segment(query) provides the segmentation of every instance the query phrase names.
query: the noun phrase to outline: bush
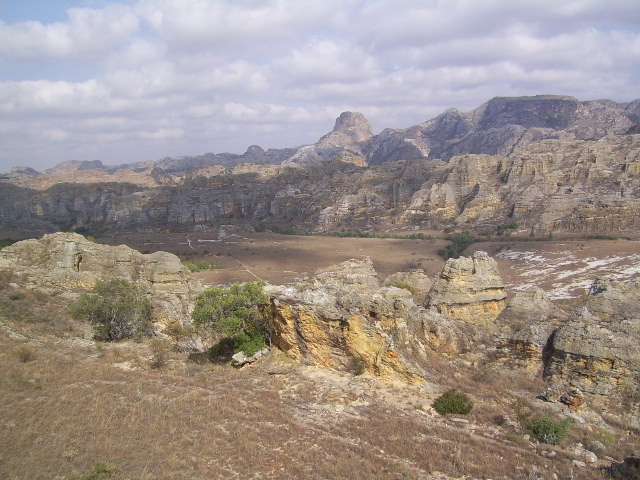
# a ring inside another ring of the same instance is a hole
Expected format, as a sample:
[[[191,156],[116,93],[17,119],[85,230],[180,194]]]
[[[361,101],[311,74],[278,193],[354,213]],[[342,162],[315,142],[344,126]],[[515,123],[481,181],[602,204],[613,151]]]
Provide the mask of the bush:
[[[140,285],[121,278],[116,278],[97,282],[91,293],[82,295],[79,299],[70,305],[70,313],[74,318],[86,320],[95,325],[95,339],[105,341],[116,341],[128,338],[146,336],[152,334],[151,309],[151,304]]]
[[[167,359],[169,351],[169,345],[167,341],[163,339],[159,338],[153,338],[149,343],[149,349],[151,353],[150,362],[150,367],[154,369],[160,369],[164,367],[167,363]]]
[[[349,369],[353,375],[357,376],[362,375],[366,372],[366,368],[364,362],[360,357],[352,356],[350,360]]]
[[[249,356],[264,347],[266,337],[270,332],[269,324],[259,310],[260,305],[266,303],[267,297],[263,292],[263,284],[259,282],[252,282],[243,284],[234,284],[228,288],[213,287],[206,290],[198,296],[192,315],[194,324],[209,327],[215,332],[230,338],[221,347],[224,352],[232,345],[234,352],[242,351]]]
[[[92,468],[83,473],[79,475],[70,477],[70,480],[104,480],[111,479],[113,472],[111,468],[105,464],[99,462],[94,464]]]
[[[181,262],[185,266],[192,272],[198,272],[206,270],[221,268],[218,264],[210,264],[205,261],[201,261],[197,263],[190,260],[185,260]]]
[[[470,234],[466,232],[456,233],[448,236],[445,238],[451,242],[444,250],[441,250],[437,253],[440,255],[446,260],[450,258],[458,258],[466,248],[472,244],[476,241]]]
[[[408,282],[403,280],[396,280],[390,284],[392,285],[390,286],[407,290],[413,294],[417,293],[417,289],[412,285]]]
[[[21,363],[26,363],[35,360],[35,351],[30,347],[26,345],[23,345],[17,349],[16,354]]]
[[[533,437],[540,442],[546,443],[554,445],[559,445],[565,439],[569,432],[570,427],[573,422],[572,418],[567,418],[560,422],[559,422],[547,417],[538,418],[531,419],[531,425],[530,430]]]
[[[461,414],[465,415],[471,412],[473,407],[473,403],[469,397],[465,393],[461,392],[456,389],[450,389],[435,400],[433,407],[440,415],[455,414]]]

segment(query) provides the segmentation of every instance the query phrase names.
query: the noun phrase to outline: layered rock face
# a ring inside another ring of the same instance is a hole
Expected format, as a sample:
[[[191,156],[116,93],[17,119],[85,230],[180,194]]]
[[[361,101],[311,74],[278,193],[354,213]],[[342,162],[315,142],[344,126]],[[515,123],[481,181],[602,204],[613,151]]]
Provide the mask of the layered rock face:
[[[544,376],[550,386],[548,396],[555,400],[568,391],[578,389],[586,397],[587,403],[596,404],[612,415],[624,414],[625,420],[637,428],[640,424],[640,355],[638,348],[640,340],[640,284],[624,285],[616,282],[600,280],[594,283],[589,297],[582,308],[572,315],[568,322],[557,329],[552,338],[550,357],[545,366]]]
[[[494,321],[506,306],[506,292],[495,261],[484,252],[478,251],[471,258],[463,257],[447,260],[438,280],[434,284],[429,292],[427,306],[455,320],[463,320],[467,322],[488,324]]]
[[[17,278],[17,282],[24,287],[42,289],[52,293],[60,293],[72,296],[91,289],[97,281],[120,277],[140,283],[145,286],[154,309],[154,320],[161,323],[178,322],[185,324],[190,322],[190,312],[196,296],[202,289],[201,285],[193,279],[189,271],[175,255],[165,252],[158,252],[145,255],[126,246],[113,247],[97,244],[89,241],[80,235],[72,233],[57,233],[43,236],[40,240],[33,239],[19,242],[0,250],[0,269],[11,270]]]
[[[523,369],[532,376],[537,375],[543,367],[545,356],[549,353],[550,341],[555,330],[566,322],[569,316],[563,309],[553,303],[546,293],[540,288],[534,287],[517,294],[512,298],[496,320],[496,324],[499,328],[499,334],[498,343],[509,359],[509,363]]]
[[[500,224],[517,223],[521,233],[547,234],[553,231],[605,233],[636,232],[640,225],[640,135],[610,136],[596,142],[566,142],[551,140],[527,146],[507,157],[472,155],[454,157],[447,163],[424,160],[390,163],[371,168],[335,161],[299,168],[271,167],[268,175],[249,173],[195,177],[182,185],[148,188],[127,184],[57,185],[46,190],[34,191],[0,181],[0,226],[6,229],[22,230],[32,235],[77,227],[148,231],[169,228],[187,230],[231,222],[266,226],[282,224],[306,232],[329,232],[341,229],[382,230],[414,227],[441,228],[445,225],[457,225],[464,229],[493,231]]]
[[[419,326],[417,317],[407,314],[407,310],[416,311],[417,307],[412,302],[410,292],[392,287],[381,288],[371,261],[367,258],[363,260],[351,260],[319,272],[310,280],[288,287],[268,286],[267,291],[272,298],[270,307],[274,320],[276,333],[272,340],[275,345],[290,357],[324,367],[347,369],[355,362],[361,362],[365,370],[383,378],[414,383],[422,382],[418,363],[412,360],[412,343],[419,349],[415,337]]]
[[[479,231],[490,231],[500,224],[517,223],[522,233],[548,234],[553,231],[607,233],[636,231],[640,225],[640,135],[632,133],[640,117],[638,101],[623,105],[607,101],[581,102],[572,97],[542,96],[515,98],[495,98],[471,112],[462,113],[452,108],[431,121],[405,129],[389,129],[373,136],[369,122],[358,112],[344,112],[336,121],[334,129],[310,147],[273,151],[251,146],[244,155],[213,154],[141,164],[136,168],[109,169],[98,162],[73,162],[42,176],[19,170],[4,176],[0,184],[0,227],[33,235],[78,227],[103,228],[117,230],[199,229],[231,221],[264,227],[285,225],[306,232],[329,232],[341,229],[386,230],[405,228],[441,228],[446,225]],[[249,169],[238,162],[262,162]],[[59,184],[76,179],[90,184]]]

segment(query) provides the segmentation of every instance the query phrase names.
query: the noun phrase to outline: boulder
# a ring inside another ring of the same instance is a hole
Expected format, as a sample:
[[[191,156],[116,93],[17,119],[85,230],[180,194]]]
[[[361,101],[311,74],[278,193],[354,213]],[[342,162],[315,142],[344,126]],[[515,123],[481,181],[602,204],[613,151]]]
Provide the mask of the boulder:
[[[639,416],[640,408],[640,353],[637,347],[640,341],[640,284],[625,285],[609,281],[599,280],[594,283],[584,304],[566,323],[558,328],[552,338],[550,354],[545,365],[544,377],[549,386],[549,391],[553,400],[559,400],[564,393],[578,388],[590,406],[596,406],[608,414],[621,416],[624,420],[637,428],[640,424]]]
[[[426,306],[453,319],[475,324],[486,324],[494,322],[498,316],[506,306],[506,295],[504,283],[500,276],[496,261],[485,252],[477,251],[470,257],[462,257],[455,259],[448,259],[440,275],[429,292]]]
[[[522,292],[518,292],[508,303],[507,307],[503,310],[496,321],[496,325],[500,328],[500,345],[507,355],[511,365],[522,368],[533,376],[537,374],[543,365],[543,357],[548,348],[549,341],[554,331],[567,320],[569,315],[562,309],[553,303],[546,293],[541,288],[533,287]]]

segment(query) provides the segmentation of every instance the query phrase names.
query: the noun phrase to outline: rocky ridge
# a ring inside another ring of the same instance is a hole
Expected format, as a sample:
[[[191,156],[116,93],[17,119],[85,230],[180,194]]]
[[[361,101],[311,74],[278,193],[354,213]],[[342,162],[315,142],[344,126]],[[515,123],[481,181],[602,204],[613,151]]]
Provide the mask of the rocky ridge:
[[[337,119],[333,130],[309,147],[268,151],[252,145],[244,155],[227,157],[210,154],[190,159],[167,159],[111,171],[98,162],[71,162],[66,170],[40,175],[13,173],[0,182],[0,227],[32,235],[79,227],[120,231],[175,229],[202,229],[231,220],[262,228],[285,226],[306,232],[333,232],[341,229],[384,230],[454,227],[488,232],[502,224],[517,224],[522,233],[547,234],[553,231],[601,233],[635,232],[640,226],[638,213],[640,135],[631,133],[640,116],[640,101],[621,104],[604,100],[585,102],[564,95],[494,99],[466,114],[452,109],[430,121],[405,129],[388,129],[374,136],[368,121],[361,113],[345,112]],[[60,184],[74,180],[85,183]]]

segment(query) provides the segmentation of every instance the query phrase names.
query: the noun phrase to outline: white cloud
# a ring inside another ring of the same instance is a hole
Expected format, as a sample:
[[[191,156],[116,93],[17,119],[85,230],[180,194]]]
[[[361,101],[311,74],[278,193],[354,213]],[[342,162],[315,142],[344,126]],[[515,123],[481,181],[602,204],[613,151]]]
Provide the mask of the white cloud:
[[[0,56],[33,60],[57,58],[69,58],[73,59],[100,56],[129,40],[138,29],[139,19],[130,8],[120,5],[112,5],[100,10],[85,8],[68,9],[68,21],[45,24],[35,21],[22,22],[10,25],[0,21]]]
[[[0,113],[1,171],[15,164],[47,165],[71,158],[100,158],[107,164],[208,151],[243,151],[247,146],[284,147],[313,142],[330,129],[341,110],[363,111],[377,129],[407,126],[430,119],[450,106],[468,110],[495,96],[547,93],[571,94],[583,99],[606,98],[622,101],[635,99],[640,78],[640,11],[635,0],[502,1],[450,0],[330,0],[314,2],[291,0],[141,0],[131,5],[112,4],[102,8],[69,9],[66,21],[46,24],[34,16],[32,21],[12,24],[0,22],[0,69]]]

